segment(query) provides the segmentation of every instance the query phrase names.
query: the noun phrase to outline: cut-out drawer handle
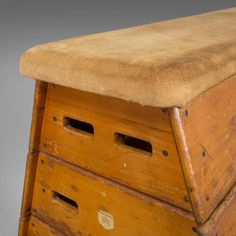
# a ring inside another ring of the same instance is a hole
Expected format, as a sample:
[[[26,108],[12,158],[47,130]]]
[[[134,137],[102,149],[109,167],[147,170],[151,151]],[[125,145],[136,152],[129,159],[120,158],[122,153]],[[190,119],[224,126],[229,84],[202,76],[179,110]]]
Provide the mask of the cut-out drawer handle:
[[[92,124],[82,121],[67,117],[64,117],[63,123],[64,127],[65,127],[72,130],[82,133],[92,135],[94,135],[94,128]]]
[[[60,204],[65,206],[68,207],[69,207],[74,210],[78,211],[78,204],[73,200],[57,192],[53,191],[52,194],[52,199]]]
[[[123,134],[119,133],[115,133],[115,139],[118,144],[124,145],[124,146],[133,148],[138,151],[143,151],[147,153],[152,154],[152,146],[150,142],[140,139]]]

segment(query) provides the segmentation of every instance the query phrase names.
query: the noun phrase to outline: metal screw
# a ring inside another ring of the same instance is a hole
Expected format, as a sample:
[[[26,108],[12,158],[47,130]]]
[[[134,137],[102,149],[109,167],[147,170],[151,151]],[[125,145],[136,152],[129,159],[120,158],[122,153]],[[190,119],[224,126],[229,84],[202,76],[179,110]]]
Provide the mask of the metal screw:
[[[162,152],[165,157],[167,157],[169,155],[168,151],[164,150],[162,151],[164,152]]]

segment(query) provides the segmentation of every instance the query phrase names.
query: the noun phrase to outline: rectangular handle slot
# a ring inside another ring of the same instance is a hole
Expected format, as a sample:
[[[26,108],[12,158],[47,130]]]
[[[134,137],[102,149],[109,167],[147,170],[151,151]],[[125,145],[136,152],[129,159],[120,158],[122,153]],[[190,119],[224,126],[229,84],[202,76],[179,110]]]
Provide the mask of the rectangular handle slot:
[[[71,208],[75,210],[78,210],[78,204],[73,200],[57,192],[52,192],[52,196],[53,200],[63,205]]]
[[[65,127],[72,130],[82,133],[92,135],[94,135],[94,127],[90,124],[86,122],[74,119],[67,117],[65,117],[63,123],[64,123],[64,127]]]
[[[152,146],[150,142],[133,137],[123,134],[119,133],[115,133],[115,139],[117,143],[125,146],[133,148],[137,150],[143,151],[147,153],[152,154]]]

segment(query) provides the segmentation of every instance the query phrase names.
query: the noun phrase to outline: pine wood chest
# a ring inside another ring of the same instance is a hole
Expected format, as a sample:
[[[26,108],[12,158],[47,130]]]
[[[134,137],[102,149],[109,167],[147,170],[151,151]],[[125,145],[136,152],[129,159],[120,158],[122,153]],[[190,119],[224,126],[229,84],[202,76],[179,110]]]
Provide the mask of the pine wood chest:
[[[50,43],[32,48],[22,56],[20,67],[22,75],[36,79],[34,103],[31,132],[19,229],[19,236],[40,235],[44,236],[59,235],[72,236],[76,235],[99,236],[111,235],[126,236],[175,235],[201,235],[236,236],[236,189],[235,185],[236,175],[236,35],[236,8],[206,14],[126,29]]]

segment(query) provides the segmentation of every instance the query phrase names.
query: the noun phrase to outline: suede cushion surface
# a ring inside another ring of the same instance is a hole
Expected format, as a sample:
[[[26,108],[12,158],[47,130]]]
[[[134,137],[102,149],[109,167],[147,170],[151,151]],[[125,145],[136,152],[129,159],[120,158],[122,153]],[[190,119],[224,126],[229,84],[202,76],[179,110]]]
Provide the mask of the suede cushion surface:
[[[101,33],[64,40],[36,46],[25,52],[20,61],[20,70],[22,75],[36,79],[103,95],[110,96],[145,105],[161,107],[184,106],[197,96],[230,77],[236,73],[236,8],[223,10],[182,18]]]

